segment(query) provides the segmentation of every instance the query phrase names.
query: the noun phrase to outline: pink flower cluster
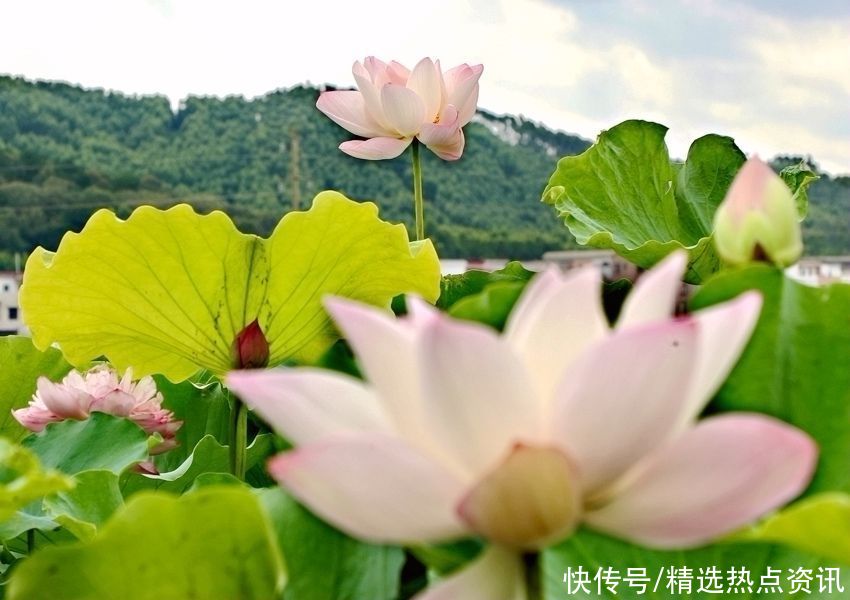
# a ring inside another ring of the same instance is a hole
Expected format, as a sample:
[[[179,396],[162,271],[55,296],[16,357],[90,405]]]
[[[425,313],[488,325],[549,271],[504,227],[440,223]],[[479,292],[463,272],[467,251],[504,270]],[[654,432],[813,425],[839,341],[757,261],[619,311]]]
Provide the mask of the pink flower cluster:
[[[102,412],[130,419],[149,434],[159,434],[164,441],[152,449],[153,454],[162,453],[176,446],[175,434],[183,422],[174,420],[173,412],[162,408],[163,396],[157,389],[154,380],[148,376],[134,382],[131,369],[127,369],[120,380],[117,371],[106,365],[99,365],[84,373],[73,370],[58,384],[42,376],[37,380],[37,390],[27,407],[12,411],[13,416],[21,425],[34,432],[41,432],[47,424],[68,419],[85,420],[93,412]]]

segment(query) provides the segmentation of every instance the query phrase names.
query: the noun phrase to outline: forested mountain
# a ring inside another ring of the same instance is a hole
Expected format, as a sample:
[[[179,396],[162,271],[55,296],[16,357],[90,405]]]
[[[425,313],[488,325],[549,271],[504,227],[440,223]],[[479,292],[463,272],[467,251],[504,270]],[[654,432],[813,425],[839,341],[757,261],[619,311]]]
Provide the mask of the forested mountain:
[[[324,189],[336,189],[353,198],[378,201],[384,219],[409,222],[412,210],[410,162],[407,154],[393,161],[370,162],[350,158],[336,149],[348,135],[315,109],[318,89],[303,86],[276,91],[255,99],[190,97],[174,113],[165,96],[135,97],[61,84],[0,77],[0,268],[7,267],[12,252],[27,252],[37,245],[54,248],[65,229],[78,230],[97,207],[110,207],[125,216],[135,204],[168,205],[185,200],[201,211],[217,208],[227,211],[243,230],[267,235],[285,211],[308,207],[312,196]],[[570,233],[538,198],[560,155],[580,153],[590,144],[584,139],[552,131],[520,117],[500,117],[481,110],[467,129],[467,147],[462,160],[449,164],[423,152],[428,228],[442,256],[483,256],[538,257],[546,250],[571,246]],[[808,253],[850,253],[850,177],[824,177],[810,188],[811,212],[807,225]]]

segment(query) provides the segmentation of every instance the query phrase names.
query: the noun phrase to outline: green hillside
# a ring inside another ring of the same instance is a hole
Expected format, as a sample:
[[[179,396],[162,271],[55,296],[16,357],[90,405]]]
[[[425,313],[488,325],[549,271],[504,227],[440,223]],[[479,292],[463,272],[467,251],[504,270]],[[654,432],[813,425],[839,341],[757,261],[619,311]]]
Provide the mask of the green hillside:
[[[308,205],[315,192],[334,188],[355,199],[377,200],[386,219],[407,222],[411,214],[410,167],[408,155],[392,161],[370,162],[350,158],[336,149],[348,135],[314,109],[318,90],[309,86],[277,91],[255,99],[189,97],[175,114],[164,96],[134,97],[65,85],[0,76],[0,268],[8,266],[12,252],[27,252],[39,244],[53,249],[64,231],[81,227],[96,208],[110,207],[125,215],[134,206],[143,203],[165,206],[183,200],[204,211],[219,207],[231,214],[243,230],[266,235],[287,210]],[[589,141],[552,131],[519,117],[500,117],[482,110],[467,130],[467,148],[460,162],[446,163],[425,152],[424,169],[429,233],[443,256],[504,256],[533,259],[546,250],[570,246],[570,235],[538,197],[560,156],[584,151]],[[850,253],[850,178],[824,178],[812,186],[810,219],[807,224],[810,253]]]

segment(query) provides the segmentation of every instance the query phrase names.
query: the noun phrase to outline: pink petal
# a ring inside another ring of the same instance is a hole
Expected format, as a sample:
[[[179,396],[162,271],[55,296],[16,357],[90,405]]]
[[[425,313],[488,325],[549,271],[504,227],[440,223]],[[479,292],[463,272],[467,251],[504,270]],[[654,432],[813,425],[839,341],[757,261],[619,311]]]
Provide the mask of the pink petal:
[[[406,86],[411,73],[409,69],[397,61],[391,61],[387,66],[387,74],[390,83]]]
[[[609,503],[587,515],[587,522],[595,528],[651,547],[668,548],[696,546],[728,533],[785,504],[803,491],[812,477],[818,452],[814,442],[803,432],[782,422],[763,415],[735,413],[706,419],[649,458],[630,483]]]
[[[682,276],[687,263],[687,254],[683,251],[675,251],[656,266],[642,275],[626,299],[617,322],[617,328],[638,325],[668,318],[672,315],[682,287]]]
[[[64,420],[47,409],[34,405],[12,411],[13,416],[22,426],[31,431],[36,432],[42,431],[47,424],[59,421]]]
[[[684,405],[684,394],[693,372],[696,358],[698,328],[691,320],[675,320],[626,329],[611,336],[589,349],[570,366],[557,389],[552,419],[553,441],[564,447],[579,469],[586,493],[595,494],[620,476],[638,460],[649,453],[661,442],[672,435]]]
[[[66,385],[53,383],[45,377],[39,377],[37,381],[37,394],[47,409],[62,419],[68,418],[77,419],[86,419],[89,413],[89,406],[93,400],[92,396],[82,390]]]
[[[457,108],[451,104],[446,104],[440,113],[440,122],[437,124],[441,126],[446,126],[452,129],[454,129],[459,126]]]
[[[164,409],[160,409],[153,412],[134,412],[130,414],[129,418],[143,429],[149,434],[159,433],[164,439],[173,438],[183,423],[174,419],[173,412]]]
[[[291,369],[244,370],[229,373],[226,380],[227,386],[279,433],[298,446],[320,441],[336,434],[364,432],[389,433],[391,428],[374,393],[361,382],[349,376],[318,369],[303,368],[295,370]]]
[[[416,93],[422,100],[424,104],[424,121],[431,122],[439,115],[442,99],[442,87],[441,74],[430,58],[423,58],[414,68],[407,82],[406,87]]]
[[[92,401],[89,408],[90,411],[97,411],[123,417],[129,416],[137,402],[137,398],[131,394],[118,390],[111,392],[100,398],[97,398]]]
[[[444,75],[446,94],[446,103],[451,104],[458,107],[461,126],[466,125],[475,113],[478,98],[479,88],[478,82],[483,71],[483,65],[471,66],[464,64],[447,71]]]
[[[473,476],[495,466],[516,442],[539,439],[542,429],[538,400],[527,373],[510,346],[491,329],[475,324],[452,320],[442,317],[433,321],[422,334],[419,343],[419,354],[424,392],[422,426],[433,438],[433,451]]]
[[[148,460],[136,464],[131,471],[144,475],[151,475],[155,476],[160,474],[159,470],[156,467],[152,460]]]
[[[421,433],[422,406],[420,384],[420,371],[416,357],[415,332],[407,322],[396,319],[389,313],[368,305],[340,298],[330,297],[325,299],[324,304],[336,324],[353,349],[365,378],[376,391],[382,403],[385,413],[405,437],[416,439]]]
[[[363,434],[343,437],[326,443],[309,445],[277,456],[270,461],[268,466],[270,474],[319,516],[352,535],[376,542],[402,543],[445,540],[462,535],[466,531],[454,513],[454,507],[463,490],[462,484],[445,468],[398,438]]]
[[[750,212],[762,210],[765,202],[765,190],[769,184],[777,179],[776,173],[765,163],[756,156],[747,160],[738,172],[728,190],[723,204],[733,219],[737,222],[742,221]]]
[[[365,103],[362,93],[357,91],[328,91],[321,94],[316,105],[319,110],[340,126],[356,135],[369,138],[382,136],[387,134],[366,112]]]
[[[101,364],[81,375],[73,376],[75,372],[71,372],[63,381],[62,383],[74,388],[84,391],[94,398],[99,398],[121,387],[121,383],[116,372],[107,365]],[[125,373],[124,378],[128,375]],[[129,389],[125,387],[125,391]]]
[[[389,130],[389,126],[381,104],[380,93],[380,88],[373,83],[371,76],[365,67],[359,62],[355,62],[352,69],[352,72],[358,88],[363,97],[366,114],[381,128],[385,130]]]
[[[447,160],[458,160],[462,154],[464,146],[464,135],[458,124],[457,110],[451,106],[447,106],[444,110],[439,123],[424,123],[418,136],[421,142],[442,159]]]
[[[688,389],[686,405],[682,415],[682,427],[687,426],[701,413],[705,406],[728,376],[747,344],[757,323],[762,305],[762,299],[758,292],[747,292],[730,301],[693,313],[692,318],[697,322],[699,329],[699,348],[696,367],[691,385]]]
[[[498,546],[490,546],[469,565],[448,577],[432,585],[426,590],[415,596],[413,600],[526,600],[524,566],[521,555]]]
[[[407,314],[403,320],[415,331],[423,331],[426,326],[432,323],[435,318],[439,318],[441,314],[434,306],[425,301],[420,297],[409,295],[406,299]]]
[[[425,105],[423,100],[413,91],[405,87],[393,84],[386,84],[381,90],[381,104],[388,123],[400,136],[405,137],[413,136],[418,133],[425,118]]]
[[[364,61],[364,66],[375,86],[379,89],[389,81],[388,70],[387,64],[373,56],[368,56]]]
[[[153,447],[149,449],[149,453],[153,456],[167,452],[179,446],[179,443],[174,438],[168,438]],[[159,474],[154,472],[149,474]]]
[[[162,396],[158,393],[155,380],[149,376],[144,377],[133,385],[132,382],[132,371],[128,368],[118,388],[131,393],[137,398],[139,404],[152,401],[158,404],[162,403]]]
[[[538,275],[529,283],[509,317],[505,330],[505,337],[523,359],[536,384],[541,395],[548,400],[554,392],[555,386],[561,379],[567,367],[591,345],[608,335],[609,329],[601,304],[601,278],[596,268],[585,268],[563,276],[555,266]]]
[[[465,138],[462,129],[456,129],[453,134],[453,137],[443,144],[426,143],[426,147],[430,150],[442,160],[451,161],[458,160],[462,155],[465,145]],[[424,124],[423,129],[428,127],[432,124]]]
[[[383,137],[377,137],[362,141],[349,141],[342,143],[339,147],[342,151],[356,158],[372,160],[392,159],[400,155],[407,147],[411,143],[412,139],[399,139]]]

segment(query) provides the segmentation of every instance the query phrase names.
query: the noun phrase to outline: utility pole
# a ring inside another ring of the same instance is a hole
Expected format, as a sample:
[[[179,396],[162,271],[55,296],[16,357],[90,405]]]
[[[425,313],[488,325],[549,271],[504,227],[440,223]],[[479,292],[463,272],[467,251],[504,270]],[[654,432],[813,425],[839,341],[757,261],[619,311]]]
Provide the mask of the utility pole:
[[[300,148],[300,137],[297,128],[290,128],[290,162],[289,169],[290,191],[293,212],[301,209],[301,175],[300,171],[301,167]]]

